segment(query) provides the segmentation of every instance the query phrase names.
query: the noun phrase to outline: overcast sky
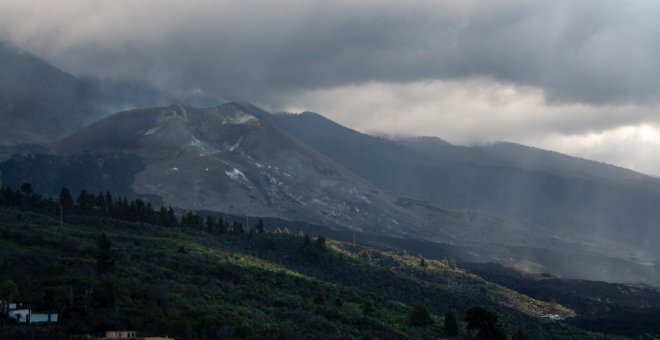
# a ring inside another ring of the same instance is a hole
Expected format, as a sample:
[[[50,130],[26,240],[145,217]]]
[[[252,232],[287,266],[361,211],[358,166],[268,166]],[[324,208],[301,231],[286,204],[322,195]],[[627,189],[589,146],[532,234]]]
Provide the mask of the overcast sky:
[[[315,111],[360,131],[405,135],[434,135],[459,144],[481,143],[499,140],[515,141],[623,166],[660,176],[660,0],[609,0],[397,1],[314,1],[120,0],[108,1],[72,0],[0,0],[0,38],[27,50],[76,75],[93,75],[151,82],[172,91],[208,93],[230,99],[250,101],[274,110]]]

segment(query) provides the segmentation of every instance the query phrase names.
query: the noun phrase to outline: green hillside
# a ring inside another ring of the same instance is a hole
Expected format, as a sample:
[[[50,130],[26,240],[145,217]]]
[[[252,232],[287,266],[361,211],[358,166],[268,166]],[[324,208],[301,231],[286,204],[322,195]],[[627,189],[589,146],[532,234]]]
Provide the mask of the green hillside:
[[[59,311],[61,322],[56,326],[27,327],[3,321],[0,325],[0,335],[18,339],[32,333],[37,338],[76,338],[113,329],[133,329],[148,335],[167,335],[180,339],[225,338],[433,338],[443,336],[443,316],[451,309],[460,321],[465,336],[464,311],[479,304],[497,313],[500,325],[510,336],[520,331],[532,338],[582,338],[594,336],[562,323],[541,322],[538,316],[545,314],[573,315],[572,311],[555,303],[542,302],[489,282],[455,267],[451,261],[432,261],[400,252],[384,252],[329,240],[325,244],[317,239],[283,233],[212,234],[202,230],[178,227],[165,227],[96,216],[67,216],[61,227],[58,219],[19,208],[0,205],[0,282],[5,296],[13,293],[14,301],[30,302],[34,309]],[[110,265],[99,273],[97,237],[104,232],[112,243]],[[410,319],[413,306],[426,306],[433,316],[429,323]],[[6,289],[10,280],[18,289]]]

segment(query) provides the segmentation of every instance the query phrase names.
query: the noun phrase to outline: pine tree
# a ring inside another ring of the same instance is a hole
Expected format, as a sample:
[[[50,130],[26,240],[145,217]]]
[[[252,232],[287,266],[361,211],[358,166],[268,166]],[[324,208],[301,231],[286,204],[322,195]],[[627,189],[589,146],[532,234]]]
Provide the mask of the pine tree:
[[[237,222],[234,222],[232,230],[234,234],[242,234],[245,232],[244,228],[242,224]]]
[[[209,215],[206,219],[206,227],[209,232],[214,233],[217,228],[217,223],[214,217]]]
[[[78,206],[79,206],[82,212],[86,214],[91,212],[91,208],[92,204],[91,201],[93,200],[90,194],[88,194],[87,190],[82,189],[80,192],[77,199]]]
[[[97,247],[96,260],[97,271],[101,274],[111,272],[114,268],[115,263],[115,259],[114,252],[112,248],[112,242],[104,232],[97,237],[96,242]]]
[[[59,197],[59,202],[62,206],[64,209],[68,210],[72,208],[74,204],[73,199],[70,192],[68,188],[64,187],[63,187],[60,192]]]
[[[459,335],[459,326],[456,318],[454,313],[450,310],[445,314],[444,319],[444,331],[445,335],[450,337],[454,337]]]
[[[105,204],[107,208],[109,213],[111,214],[113,210],[114,206],[113,200],[112,196],[109,191],[106,191],[104,199],[105,200]]]
[[[320,249],[325,249],[326,247],[326,240],[324,236],[318,235],[316,241],[316,246]]]
[[[136,199],[135,202],[135,217],[137,221],[143,222],[147,222],[147,212],[146,205],[144,201],[140,199]]]
[[[503,340],[507,338],[505,333],[498,323],[498,315],[494,312],[480,306],[476,307],[473,307],[467,310],[465,314],[464,320],[467,324],[467,329],[477,331],[476,338],[479,339],[484,339]]]
[[[512,340],[523,340],[528,339],[527,335],[520,329],[518,329],[516,333],[513,335]]]
[[[173,227],[177,227],[179,225],[179,221],[175,214],[175,213],[172,207],[170,207],[172,206],[168,207],[167,216],[167,226]]]
[[[6,280],[0,284],[0,300],[2,300],[8,303],[10,302],[14,302],[14,298],[15,298],[18,292],[18,285],[16,285],[13,281],[9,280]]]
[[[414,326],[418,327],[426,325],[433,323],[431,315],[425,305],[419,304],[414,307],[409,316],[409,323]]]
[[[228,233],[229,229],[229,224],[226,220],[221,218],[218,222],[218,233],[220,234],[224,234]]]
[[[256,228],[256,232],[262,234],[260,233],[265,233],[265,230],[264,225],[262,219],[259,219],[259,220],[255,227]]]
[[[318,305],[321,305],[325,303],[325,299],[323,295],[319,292],[318,291],[314,298],[314,303]]]
[[[31,184],[29,183],[22,183],[20,187],[20,192],[24,198],[24,200],[23,205],[27,207],[34,207],[36,203],[37,199],[36,195],[35,195]]]
[[[189,211],[182,217],[181,222],[181,226],[184,228],[196,228],[197,226],[197,219],[198,217],[191,211]]]
[[[148,223],[153,224],[157,223],[157,221],[155,217],[156,215],[156,213],[153,207],[150,202],[148,202],[145,209],[145,215],[146,213],[145,222]]]
[[[106,204],[105,198],[102,192],[99,192],[95,198],[94,202],[94,206],[98,209],[99,209],[102,214],[107,215],[108,211]]]
[[[20,187],[20,191],[26,196],[29,196],[33,194],[34,192],[33,193],[32,185],[29,183],[22,183]]]
[[[158,224],[162,226],[168,226],[167,215],[167,211],[165,207],[163,206],[161,206],[156,214],[156,219]]]
[[[375,311],[375,308],[371,301],[365,301],[361,306],[361,308],[363,315],[368,316],[372,315]]]
[[[3,187],[1,191],[0,192],[0,203],[9,205],[13,205],[13,193],[9,187]]]

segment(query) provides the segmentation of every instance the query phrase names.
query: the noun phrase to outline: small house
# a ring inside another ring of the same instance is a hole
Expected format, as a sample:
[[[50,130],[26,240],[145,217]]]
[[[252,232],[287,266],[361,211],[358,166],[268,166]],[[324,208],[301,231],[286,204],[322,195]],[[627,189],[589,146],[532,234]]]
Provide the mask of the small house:
[[[164,337],[148,337],[138,336],[136,331],[106,331],[105,337],[97,338],[97,340],[123,340],[127,339],[142,340],[175,340],[174,338]]]
[[[100,339],[108,340],[113,339],[136,339],[136,332],[134,331],[107,331],[105,337]]]

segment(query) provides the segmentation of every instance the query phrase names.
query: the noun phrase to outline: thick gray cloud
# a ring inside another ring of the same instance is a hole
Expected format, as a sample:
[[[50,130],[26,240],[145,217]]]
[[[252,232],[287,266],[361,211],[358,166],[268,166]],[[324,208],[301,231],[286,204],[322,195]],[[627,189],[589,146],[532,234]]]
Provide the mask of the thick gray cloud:
[[[405,134],[432,134],[460,143],[512,140],[634,167],[650,173],[660,174],[660,165],[650,157],[659,145],[654,138],[631,138],[630,130],[660,136],[660,37],[660,2],[653,0],[552,0],[350,1],[284,0],[280,1],[146,0],[91,1],[85,0],[0,0],[0,38],[26,49],[72,73],[148,81],[173,91],[200,91],[230,99],[253,101],[275,109],[315,110],[361,130]],[[635,150],[624,152],[623,144]]]
[[[179,89],[197,88],[235,98],[261,100],[281,90],[320,88],[368,81],[405,82],[421,80],[489,76],[499,80],[542,88],[549,100],[596,104],[647,101],[656,101],[660,93],[660,20],[660,2],[649,0],[521,1],[357,1],[173,1],[143,0],[93,2],[78,0],[64,1],[4,0],[0,14],[1,36],[42,55],[71,72],[141,78]]]

